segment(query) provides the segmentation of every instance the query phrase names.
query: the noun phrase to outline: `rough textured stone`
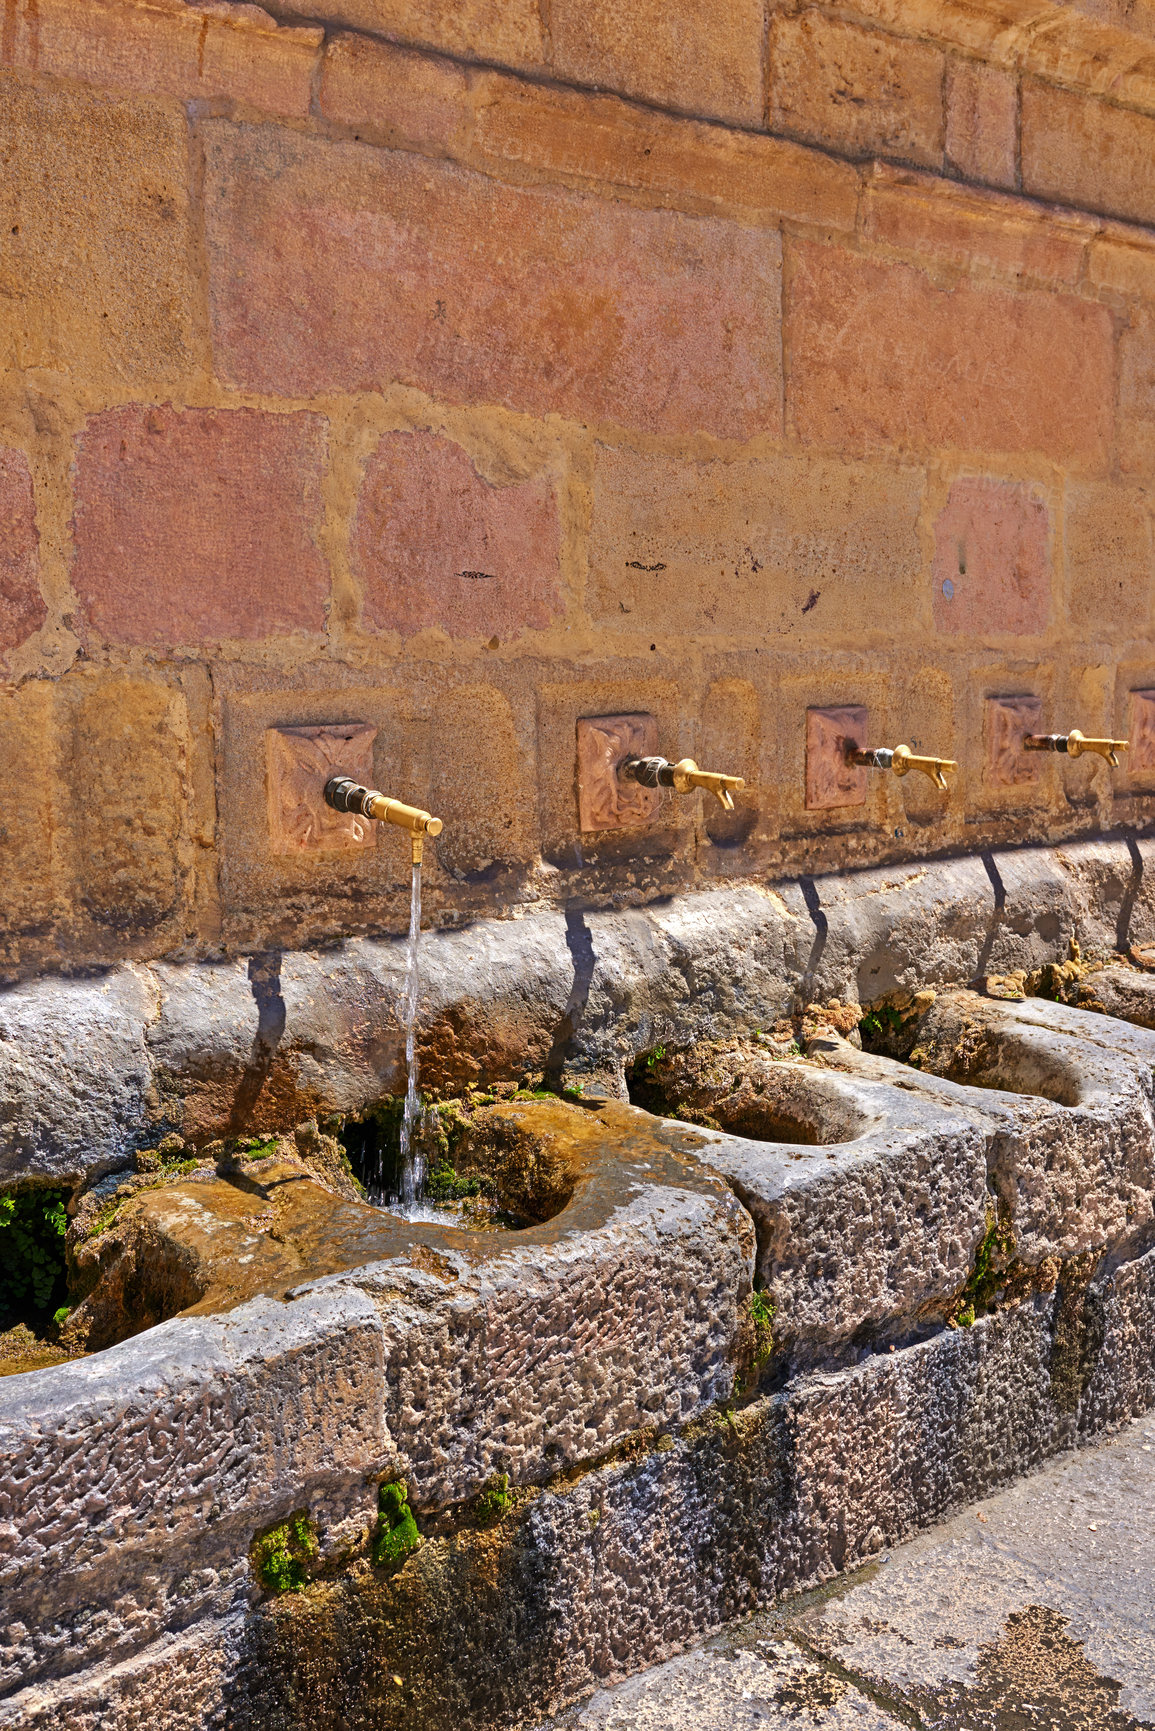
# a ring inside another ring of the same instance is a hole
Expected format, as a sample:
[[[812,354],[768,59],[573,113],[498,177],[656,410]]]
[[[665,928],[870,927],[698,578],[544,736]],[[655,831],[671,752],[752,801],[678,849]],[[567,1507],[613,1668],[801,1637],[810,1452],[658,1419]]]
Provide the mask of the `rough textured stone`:
[[[656,430],[707,430],[736,437],[779,427],[779,238],[702,219],[612,206],[552,189],[503,187],[461,168],[270,129],[209,122],[205,129],[212,324],[217,370],[231,384],[281,393],[373,389],[397,380],[462,401],[491,401],[520,410],[610,421]]]
[[[1033,292],[1010,293],[964,282],[947,291],[907,265],[883,265],[834,248],[799,240],[793,243],[787,324],[791,361],[787,417],[803,440],[852,446],[885,444],[910,449],[951,445],[978,451],[1035,452],[1078,466],[1102,464],[1108,439],[1112,339],[1107,309],[1069,297]]]
[[[52,760],[48,748],[53,742],[52,691],[40,682],[31,682],[17,692],[4,693],[0,698],[0,871],[5,889],[0,906],[1,953],[8,959],[10,944],[23,932],[44,933],[49,926],[54,910],[56,888],[52,866],[53,796]]]
[[[934,623],[941,633],[970,637],[989,634],[1039,635],[1049,623],[1051,604],[1050,532],[1047,505],[1027,486],[982,479],[960,478],[952,483],[947,502],[935,522],[935,552],[932,570]]]
[[[870,239],[905,252],[913,252],[940,265],[950,262],[965,270],[986,267],[1020,288],[1024,277],[1072,288],[1080,283],[1093,224],[1088,219],[1044,214],[1021,199],[994,198],[971,188],[952,187],[937,178],[875,162],[866,181],[864,201],[864,230]]]
[[[21,452],[0,448],[0,654],[19,645],[44,622],[48,612],[39,587],[38,537],[32,481],[27,459]]]
[[[516,66],[539,66],[543,57],[543,33],[538,0],[457,0],[448,6],[444,0],[277,0],[276,10],[283,14],[345,25],[373,34],[437,49],[465,58]]]
[[[463,125],[468,84],[467,74],[460,66],[351,33],[330,39],[325,49],[318,99],[321,114],[334,122],[351,126],[381,142],[440,153],[449,151]]]
[[[1015,787],[1037,782],[1042,774],[1043,759],[1041,754],[1024,752],[1023,741],[1026,734],[1041,734],[1044,730],[1042,700],[1032,695],[988,699],[984,707],[984,732],[986,748],[984,779],[990,786],[998,788]]]
[[[559,564],[560,534],[556,491],[549,476],[496,487],[480,475],[461,446],[436,434],[386,433],[366,468],[353,533],[353,570],[363,589],[363,621],[370,629],[399,631],[404,638],[432,625],[454,638],[515,637],[522,630],[547,627],[561,611]]]
[[[1022,90],[1022,177],[1024,190],[1039,197],[1148,224],[1155,218],[1155,118],[1080,94],[1027,80]]]
[[[188,264],[187,148],[183,116],[152,102],[119,100],[74,89],[27,86],[5,72],[0,77],[0,365],[22,368],[46,368],[123,388],[173,380],[187,372],[193,357],[192,292]]]
[[[645,192],[687,209],[702,204],[725,209],[783,215],[845,231],[855,228],[858,197],[858,173],[849,165],[784,139],[674,118],[612,98],[532,85],[492,73],[475,83],[471,152],[479,159]]]
[[[812,8],[795,15],[775,13],[770,26],[770,128],[855,156],[885,155],[933,167],[940,164],[943,148],[943,102],[944,56],[936,46],[860,28]]]
[[[916,601],[922,571],[917,529],[923,482],[914,469],[778,457],[730,462],[691,461],[603,447],[597,453],[590,538],[591,610],[601,623],[627,630],[725,634],[753,632],[806,641],[818,633],[861,637]]]
[[[1114,486],[1072,486],[1067,493],[1064,522],[1064,542],[1068,579],[1067,606],[1071,622],[1081,630],[1100,636],[1140,636],[1146,631],[1150,614],[1150,597],[1155,558],[1152,543],[1152,504],[1144,490]]]
[[[1124,473],[1148,478],[1155,474],[1155,319],[1145,307],[1134,310],[1119,342],[1118,445],[1120,467]]]
[[[77,444],[74,583],[95,634],[119,642],[162,645],[265,636],[297,630],[321,631],[329,577],[314,537],[321,511],[324,422],[313,414],[273,415],[251,410],[177,409],[166,407],[112,409],[91,419]]]
[[[946,111],[945,143],[947,163],[963,178],[998,187],[1014,188],[1017,168],[1018,90],[1013,76],[998,67],[978,61],[950,57],[947,62],[945,93]]]
[[[764,15],[760,0],[733,0],[723,8],[704,8],[688,0],[551,0],[549,19],[551,69],[565,81],[611,89],[658,106],[755,127],[763,120]]]

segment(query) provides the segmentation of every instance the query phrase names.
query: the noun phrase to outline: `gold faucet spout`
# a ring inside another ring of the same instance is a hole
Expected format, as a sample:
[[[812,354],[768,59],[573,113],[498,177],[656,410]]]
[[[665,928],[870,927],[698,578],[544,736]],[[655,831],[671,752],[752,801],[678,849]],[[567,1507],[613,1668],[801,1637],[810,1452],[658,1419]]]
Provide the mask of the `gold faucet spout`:
[[[723,810],[734,811],[733,790],[739,791],[745,788],[744,778],[700,769],[693,759],[686,758],[673,765],[673,786],[678,793],[687,793],[698,787],[705,789],[717,799]]]
[[[957,761],[912,753],[908,745],[902,744],[894,748],[860,748],[848,743],[846,754],[848,762],[857,766],[890,769],[900,777],[915,769],[926,775],[943,791],[949,791],[945,775],[958,769]]]
[[[356,783],[347,777],[333,777],[325,784],[324,795],[326,802],[336,810],[346,812],[355,811],[366,817],[398,826],[408,831],[413,839],[413,861],[420,864],[422,843],[425,836],[437,837],[443,830],[441,819],[422,809],[414,807]]]
[[[1108,738],[1087,738],[1077,728],[1066,734],[1038,735],[1028,734],[1022,739],[1023,749],[1027,751],[1048,751],[1063,752],[1076,758],[1088,752],[1100,755],[1113,767],[1119,767],[1119,752],[1128,749],[1128,741]]]

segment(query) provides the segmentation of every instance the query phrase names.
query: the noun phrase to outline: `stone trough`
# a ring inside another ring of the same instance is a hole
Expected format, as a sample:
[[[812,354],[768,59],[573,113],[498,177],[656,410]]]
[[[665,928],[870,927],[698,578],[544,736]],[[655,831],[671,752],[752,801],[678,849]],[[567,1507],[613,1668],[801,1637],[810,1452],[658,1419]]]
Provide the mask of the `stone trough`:
[[[268,954],[217,966],[126,966],[97,979],[35,982],[0,997],[0,1167],[7,1183],[54,1182],[74,1191],[74,1260],[87,1285],[88,1356],[0,1380],[0,1724],[34,1727],[450,1727],[513,1724],[665,1655],[766,1598],[828,1580],[958,1505],[1155,1404],[1155,1031],[1141,947],[1155,940],[1149,845],[1103,842],[694,895],[646,909],[535,914],[427,939],[421,1057],[426,1085],[455,1104],[450,1158],[508,1210],[512,1231],[404,1220],[366,1204],[323,1129],[398,1092],[401,945],[357,941],[325,954]],[[246,1160],[229,1140],[245,1132],[269,1138]],[[185,1157],[178,1169],[150,1154],[176,1138]]]

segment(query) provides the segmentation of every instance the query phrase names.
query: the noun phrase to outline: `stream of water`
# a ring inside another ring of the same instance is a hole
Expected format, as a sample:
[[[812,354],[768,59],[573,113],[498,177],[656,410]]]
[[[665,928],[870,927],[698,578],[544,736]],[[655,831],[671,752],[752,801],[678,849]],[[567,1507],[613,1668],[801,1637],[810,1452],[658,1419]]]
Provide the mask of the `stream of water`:
[[[421,864],[416,860],[412,866],[410,917],[402,1012],[405,1040],[407,1083],[400,1137],[401,1209],[409,1213],[421,1197],[424,1177],[424,1157],[419,1147],[414,1148],[414,1131],[420,1112],[417,1088],[418,1064],[416,1049],[416,1027],[419,985],[419,949],[421,902]]]

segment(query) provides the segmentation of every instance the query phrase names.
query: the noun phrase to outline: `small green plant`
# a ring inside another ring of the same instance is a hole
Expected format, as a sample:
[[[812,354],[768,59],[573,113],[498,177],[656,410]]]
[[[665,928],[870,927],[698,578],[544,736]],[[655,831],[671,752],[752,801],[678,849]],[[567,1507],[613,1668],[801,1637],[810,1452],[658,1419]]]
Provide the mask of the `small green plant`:
[[[64,1241],[68,1223],[65,1208],[65,1192],[55,1189],[30,1189],[0,1196],[0,1316],[38,1314],[46,1318],[61,1304],[66,1292],[66,1266]]]
[[[318,1547],[315,1524],[303,1513],[297,1513],[257,1539],[252,1551],[253,1567],[266,1590],[279,1594],[302,1591],[309,1577],[309,1565],[317,1555]]]
[[[657,1064],[663,1061],[667,1055],[666,1048],[662,1045],[658,1045],[652,1049],[645,1059],[647,1066],[652,1069]]]
[[[902,1014],[893,1005],[882,1003],[867,1011],[858,1023],[859,1032],[864,1042],[883,1038],[887,1033],[896,1034],[901,1032],[911,1018]]]
[[[958,1298],[951,1320],[958,1327],[971,1327],[979,1315],[991,1309],[999,1291],[1006,1283],[1008,1271],[1016,1249],[1015,1235],[1010,1225],[999,1220],[996,1212],[987,1214],[986,1229],[976,1251],[972,1271]]]
[[[495,1474],[477,1495],[476,1508],[479,1519],[483,1524],[490,1525],[497,1524],[509,1511],[513,1505],[513,1497],[509,1489],[509,1478],[506,1473]]]
[[[751,1294],[748,1304],[748,1312],[754,1329],[755,1348],[753,1361],[755,1368],[759,1368],[769,1360],[774,1346],[772,1327],[777,1308],[764,1291],[756,1291]]]
[[[407,1499],[407,1483],[402,1480],[381,1483],[378,1494],[379,1520],[373,1536],[372,1559],[376,1567],[398,1567],[421,1544],[422,1540]]]
[[[460,1200],[480,1194],[482,1185],[480,1177],[463,1177],[446,1161],[432,1167],[426,1176],[425,1185],[425,1194],[430,1201],[441,1203]]]

